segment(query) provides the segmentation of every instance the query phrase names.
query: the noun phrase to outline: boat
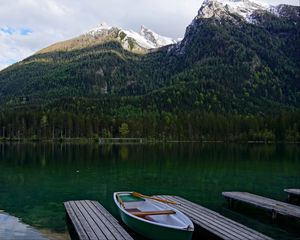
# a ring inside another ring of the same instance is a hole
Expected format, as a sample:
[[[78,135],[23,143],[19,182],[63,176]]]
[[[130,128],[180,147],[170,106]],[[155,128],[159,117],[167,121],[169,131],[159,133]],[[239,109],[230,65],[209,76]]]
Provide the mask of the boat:
[[[114,192],[114,201],[118,208],[121,219],[127,226],[139,234],[149,239],[158,240],[191,240],[194,230],[194,226],[191,220],[185,215],[174,207],[170,206],[172,202],[153,197],[149,197],[135,192]]]

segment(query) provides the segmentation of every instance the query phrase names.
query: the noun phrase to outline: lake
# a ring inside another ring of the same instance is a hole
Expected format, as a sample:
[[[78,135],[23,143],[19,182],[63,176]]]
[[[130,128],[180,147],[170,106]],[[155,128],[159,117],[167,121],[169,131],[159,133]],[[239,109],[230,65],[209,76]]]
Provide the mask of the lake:
[[[13,239],[14,232],[21,231],[22,239],[69,239],[65,219],[65,214],[62,202],[70,200],[88,199],[100,201],[115,217],[117,212],[112,199],[113,191],[134,190],[148,195],[155,194],[172,194],[181,196],[218,212],[228,217],[277,239],[295,239],[300,236],[300,222],[282,218],[276,223],[272,223],[270,215],[262,210],[257,209],[241,204],[230,210],[221,194],[222,191],[246,191],[260,195],[284,201],[287,197],[283,188],[300,188],[300,148],[296,145],[237,145],[215,144],[187,144],[125,145],[99,145],[53,144],[0,144],[0,239]]]

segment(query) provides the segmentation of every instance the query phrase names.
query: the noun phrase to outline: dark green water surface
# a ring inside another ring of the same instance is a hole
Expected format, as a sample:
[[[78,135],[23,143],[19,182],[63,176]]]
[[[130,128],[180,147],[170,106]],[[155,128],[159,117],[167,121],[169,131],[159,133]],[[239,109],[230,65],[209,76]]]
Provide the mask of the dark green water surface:
[[[67,232],[64,209],[62,203],[69,200],[87,199],[100,201],[111,213],[117,217],[112,195],[114,191],[133,190],[148,194],[171,194],[178,195],[214,210],[228,217],[277,239],[300,239],[300,222],[282,217],[276,223],[272,223],[270,214],[262,210],[239,204],[233,209],[229,209],[226,202],[221,195],[221,191],[245,191],[280,200],[285,202],[287,195],[283,192],[283,188],[300,188],[300,147],[295,145],[284,146],[266,145],[238,145],[208,144],[134,145],[49,145],[38,144],[36,145],[0,144],[0,210],[19,219],[27,225],[42,232],[48,232],[47,238],[60,239],[59,234]],[[13,229],[9,232],[9,225],[3,216],[0,220],[0,239],[8,239]],[[6,229],[1,231],[1,227],[6,224]]]

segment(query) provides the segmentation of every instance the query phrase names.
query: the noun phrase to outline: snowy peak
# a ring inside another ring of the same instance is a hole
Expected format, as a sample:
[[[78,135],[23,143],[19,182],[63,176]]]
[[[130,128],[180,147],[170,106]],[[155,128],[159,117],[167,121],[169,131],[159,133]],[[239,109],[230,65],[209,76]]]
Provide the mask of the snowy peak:
[[[112,27],[107,24],[104,22],[105,23],[101,23],[100,25],[93,29],[88,32],[87,34],[95,36],[96,35],[100,33],[103,33],[104,31],[108,31],[112,29]]]
[[[138,50],[138,51],[154,49],[176,43],[176,41],[170,38],[162,36],[149,29],[144,26],[141,27],[140,34],[132,30],[125,30],[121,28],[117,27],[113,27],[106,24],[107,23],[103,23],[86,33],[85,36],[94,38],[105,37],[113,38],[121,43],[124,49],[129,50]]]
[[[156,48],[162,47],[167,45],[176,44],[177,42],[177,41],[167,37],[162,36],[156,33],[150,29],[149,29],[142,25],[141,27],[140,34],[142,36],[148,41],[155,45],[155,49]]]
[[[247,0],[205,0],[202,5],[198,13],[197,19],[198,18],[210,18],[214,17],[218,19],[222,18],[222,17],[231,15],[232,14],[238,15],[243,18],[248,22],[252,22],[252,16],[255,11],[270,11],[271,7],[272,6]]]
[[[299,18],[299,7],[294,6],[284,5],[273,6],[263,3],[254,1],[246,0],[205,0],[202,5],[198,13],[196,19],[205,18],[215,18],[220,20],[222,18],[231,18],[235,15],[239,16],[246,21],[250,23],[256,23],[255,15],[258,13],[267,12],[276,15],[277,17],[294,18]]]

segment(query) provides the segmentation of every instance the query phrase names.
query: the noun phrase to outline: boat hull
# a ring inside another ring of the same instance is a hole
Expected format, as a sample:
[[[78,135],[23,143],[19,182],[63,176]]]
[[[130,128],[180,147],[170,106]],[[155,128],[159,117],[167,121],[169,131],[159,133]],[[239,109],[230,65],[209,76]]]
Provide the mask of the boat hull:
[[[130,216],[119,209],[119,212],[122,220],[127,226],[141,235],[149,239],[158,240],[191,240],[193,232],[184,230],[169,228],[151,224],[146,222],[140,221],[137,219]]]

